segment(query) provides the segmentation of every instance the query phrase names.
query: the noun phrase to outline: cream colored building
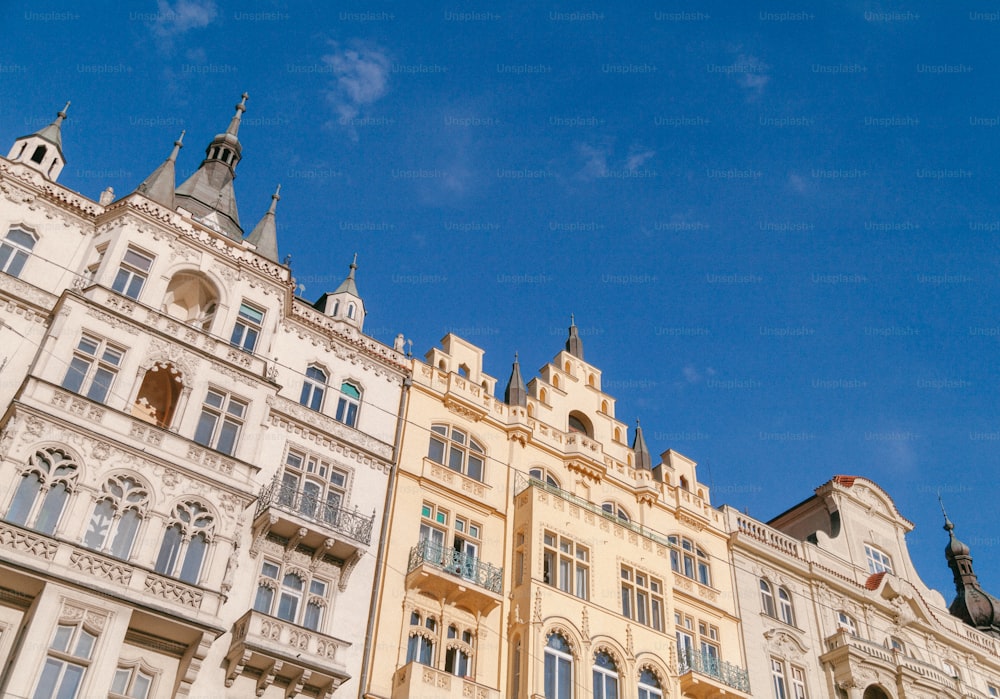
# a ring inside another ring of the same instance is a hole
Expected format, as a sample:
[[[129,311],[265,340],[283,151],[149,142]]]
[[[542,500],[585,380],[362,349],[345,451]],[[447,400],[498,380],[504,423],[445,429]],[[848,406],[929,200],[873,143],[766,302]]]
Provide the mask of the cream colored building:
[[[839,697],[845,699],[926,699],[1000,696],[1000,602],[981,590],[973,572],[968,548],[956,539],[950,521],[948,538],[940,537],[957,584],[956,599],[949,607],[942,594],[923,585],[911,562],[904,536],[914,527],[897,509],[889,495],[873,482],[862,477],[838,476],[816,489],[815,494],[769,522],[763,523],[727,506],[722,510],[732,534],[732,559],[751,681],[756,697],[782,699]]]
[[[46,129],[15,140],[7,159],[0,159],[0,472],[0,615],[0,694],[5,697],[297,697],[357,696],[386,494],[406,368],[404,355],[362,334],[365,312],[352,265],[344,283],[312,305],[295,296],[290,268],[279,262],[274,199],[258,224],[244,237],[232,182],[242,153],[238,136],[246,95],[225,130],[210,141],[202,165],[177,187],[173,171],[181,144],[134,192],[117,200],[109,190],[95,202],[60,185],[64,112]]]
[[[374,609],[375,628],[364,699],[466,698],[497,699],[750,696],[728,558],[726,521],[710,504],[708,488],[697,480],[695,463],[670,450],[654,465],[640,431],[630,448],[626,425],[615,417],[615,400],[601,389],[601,371],[583,359],[583,347],[574,324],[564,350],[525,386],[516,360],[502,400],[495,398],[497,380],[484,372],[483,350],[452,334],[421,360],[414,360],[388,517],[384,574]]]

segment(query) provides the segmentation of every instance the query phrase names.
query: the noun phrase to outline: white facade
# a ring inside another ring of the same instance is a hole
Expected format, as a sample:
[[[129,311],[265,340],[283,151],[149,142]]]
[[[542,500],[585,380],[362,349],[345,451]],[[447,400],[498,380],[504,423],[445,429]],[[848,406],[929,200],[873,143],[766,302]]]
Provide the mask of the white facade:
[[[0,674],[0,695],[12,697],[49,697],[76,686],[76,696],[237,697],[356,696],[402,388],[406,374],[403,355],[361,333],[362,317],[331,316],[294,297],[290,268],[179,207],[176,211],[138,192],[102,206],[55,183],[58,172],[0,158],[0,406]],[[261,250],[274,231],[273,214],[253,234]]]

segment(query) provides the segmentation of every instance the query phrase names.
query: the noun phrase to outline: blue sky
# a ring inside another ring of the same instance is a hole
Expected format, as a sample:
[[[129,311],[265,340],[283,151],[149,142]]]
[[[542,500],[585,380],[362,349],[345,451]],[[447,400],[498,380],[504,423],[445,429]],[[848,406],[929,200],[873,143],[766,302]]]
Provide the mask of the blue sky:
[[[605,390],[619,398],[617,416],[631,425],[638,416],[654,453],[673,448],[696,460],[717,504],[727,502],[765,521],[805,497],[836,473],[864,475],[881,484],[917,528],[908,541],[923,580],[952,598],[937,496],[940,491],[987,589],[1000,594],[1000,535],[996,527],[998,416],[1000,318],[998,273],[1000,113],[997,73],[1000,15],[961,3],[800,3],[553,4],[519,8],[483,3],[345,3],[336,8],[213,0],[163,0],[82,10],[74,3],[2,3],[0,22],[12,37],[0,50],[0,140],[7,143],[48,123],[65,100],[73,100],[63,134],[67,164],[59,182],[94,199],[108,185],[124,196],[166,157],[180,130],[188,131],[178,163],[179,180],[196,168],[211,137],[225,128],[242,91],[250,95],[240,137],[244,149],[235,184],[243,227],[253,228],[280,182],[279,248],[312,301],[339,284],[355,251],[359,254],[358,283],[369,310],[367,331],[386,342],[402,331],[420,356],[451,330],[486,348],[488,372],[505,382],[516,350],[529,377],[562,348],[570,313],[575,313],[589,360],[603,370]]]

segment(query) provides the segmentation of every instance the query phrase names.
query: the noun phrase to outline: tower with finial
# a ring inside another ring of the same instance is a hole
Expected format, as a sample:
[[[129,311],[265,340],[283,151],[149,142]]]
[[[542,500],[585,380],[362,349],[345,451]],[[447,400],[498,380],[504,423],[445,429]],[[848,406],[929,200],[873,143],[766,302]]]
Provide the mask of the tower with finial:
[[[226,131],[215,136],[206,149],[206,156],[199,167],[175,192],[175,199],[178,206],[190,211],[193,215],[235,240],[243,240],[243,231],[240,225],[233,185],[236,167],[241,159],[241,146],[238,136],[242,115],[246,109],[247,93],[243,93],[241,102],[235,106],[235,113]]]
[[[945,549],[946,560],[953,574],[953,578],[956,589],[956,596],[948,609],[951,614],[984,633],[1000,638],[1000,600],[983,590],[973,569],[971,552],[968,546],[959,540],[954,533],[955,526],[948,517],[939,494],[945,524],[943,528],[949,533],[949,541]]]
[[[357,268],[357,252],[349,268],[349,274],[335,291],[324,294],[314,306],[325,314],[354,327],[359,331],[363,331],[363,325],[366,312],[364,303],[358,292],[355,279],[355,275]]]
[[[267,211],[247,238],[247,242],[254,245],[257,253],[274,262],[278,262],[278,256],[276,222],[275,210],[280,197],[280,183],[271,197],[271,203]]]
[[[71,102],[67,101],[65,107],[58,113],[56,119],[50,124],[37,132],[17,138],[8,155],[8,159],[14,162],[22,163],[42,174],[46,179],[55,182],[64,166],[65,160],[62,151],[61,126],[66,117]]]
[[[578,328],[575,324],[575,315],[571,313],[571,324],[569,328],[569,335],[565,345],[566,351],[575,357],[582,360],[584,359],[583,344],[578,332]]]

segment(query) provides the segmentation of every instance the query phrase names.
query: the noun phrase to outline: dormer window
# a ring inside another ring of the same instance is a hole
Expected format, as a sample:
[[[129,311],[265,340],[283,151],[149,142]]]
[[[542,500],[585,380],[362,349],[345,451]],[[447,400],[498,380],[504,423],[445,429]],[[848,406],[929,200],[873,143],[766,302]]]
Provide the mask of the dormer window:
[[[873,574],[882,572],[893,573],[893,569],[891,559],[888,555],[873,546],[865,545],[865,550],[869,573]]]
[[[593,432],[585,416],[578,412],[571,412],[568,417],[568,431],[572,433],[578,433],[589,437],[593,437]]]

